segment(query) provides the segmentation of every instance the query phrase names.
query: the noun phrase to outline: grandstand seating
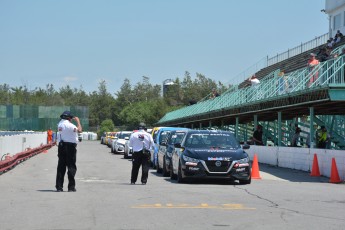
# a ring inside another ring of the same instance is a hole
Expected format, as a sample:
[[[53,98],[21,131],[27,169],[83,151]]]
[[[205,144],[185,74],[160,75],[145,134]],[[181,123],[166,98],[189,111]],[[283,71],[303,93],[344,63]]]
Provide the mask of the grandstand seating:
[[[247,140],[248,134],[248,128],[252,129],[253,114],[261,113],[262,121],[268,123],[277,119],[277,111],[284,111],[284,119],[291,123],[291,119],[300,116],[309,116],[309,106],[317,107],[315,122],[319,125],[325,125],[332,132],[334,132],[333,139],[334,148],[344,148],[344,135],[336,131],[333,124],[324,119],[320,119],[316,116],[324,115],[328,113],[328,107],[332,107],[333,111],[329,111],[329,115],[341,114],[345,101],[344,94],[340,95],[338,90],[345,90],[344,68],[345,64],[345,56],[320,63],[319,65],[310,72],[306,67],[307,61],[311,52],[317,53],[321,47],[318,47],[263,69],[256,73],[261,82],[256,88],[252,87],[246,87],[244,82],[237,86],[234,86],[219,97],[213,99],[201,101],[196,104],[173,111],[165,115],[158,123],[160,125],[186,125],[194,122],[213,121],[228,118],[228,122],[234,123],[235,116],[240,117],[242,123],[247,125],[243,129],[246,134],[241,137],[243,141]],[[278,73],[283,69],[291,87],[283,95],[278,92]],[[277,144],[277,135],[269,130],[276,130],[277,128],[266,125],[265,138],[270,138]],[[285,127],[286,132],[283,137],[280,145],[287,146],[290,141],[291,127]],[[335,52],[344,46],[345,40],[335,46]],[[310,81],[317,73],[318,79],[314,81]],[[337,100],[337,103],[327,104],[330,100]],[[296,107],[290,111],[287,107]],[[234,130],[240,135],[240,130]],[[343,88],[332,89],[339,86]]]

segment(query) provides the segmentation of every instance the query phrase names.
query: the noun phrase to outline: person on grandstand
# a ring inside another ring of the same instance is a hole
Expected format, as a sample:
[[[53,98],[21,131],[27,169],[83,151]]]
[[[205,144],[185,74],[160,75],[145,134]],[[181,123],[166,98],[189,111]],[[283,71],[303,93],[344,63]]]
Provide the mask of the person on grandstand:
[[[263,135],[263,131],[262,128],[264,128],[260,125],[258,125],[256,130],[255,130],[253,134],[253,139],[252,137],[254,144],[255,145],[259,145],[263,146],[264,145],[262,135]]]

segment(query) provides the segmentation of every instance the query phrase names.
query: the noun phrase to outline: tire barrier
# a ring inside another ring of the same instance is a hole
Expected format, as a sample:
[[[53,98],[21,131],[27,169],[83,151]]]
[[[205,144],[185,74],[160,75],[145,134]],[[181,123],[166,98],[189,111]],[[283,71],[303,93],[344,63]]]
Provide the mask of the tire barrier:
[[[54,141],[54,143],[43,145],[40,146],[36,148],[29,148],[25,149],[25,151],[18,153],[13,156],[8,155],[10,154],[5,154],[1,157],[0,166],[0,175],[10,170],[22,162],[27,160],[35,155],[39,154],[43,152],[48,152],[46,151],[56,144],[55,143]]]

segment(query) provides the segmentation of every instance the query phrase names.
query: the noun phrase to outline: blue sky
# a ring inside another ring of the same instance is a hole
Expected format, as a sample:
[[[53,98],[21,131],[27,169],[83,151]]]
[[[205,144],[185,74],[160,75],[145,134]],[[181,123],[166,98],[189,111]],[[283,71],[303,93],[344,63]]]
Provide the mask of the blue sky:
[[[152,84],[162,84],[163,80],[178,77],[183,78],[186,70],[194,78],[197,72],[203,74],[207,77],[228,84],[238,81],[236,76],[266,56],[272,56],[328,32],[328,16],[319,11],[325,7],[325,0],[144,0],[0,0],[0,84],[8,84],[13,87],[26,85],[31,91],[36,87],[45,88],[46,83],[53,84],[56,89],[68,85],[77,88],[81,86],[87,92],[97,91],[100,80],[106,80],[108,91],[113,94],[121,87],[125,78],[129,78],[133,86],[142,80],[142,76],[147,76]]]

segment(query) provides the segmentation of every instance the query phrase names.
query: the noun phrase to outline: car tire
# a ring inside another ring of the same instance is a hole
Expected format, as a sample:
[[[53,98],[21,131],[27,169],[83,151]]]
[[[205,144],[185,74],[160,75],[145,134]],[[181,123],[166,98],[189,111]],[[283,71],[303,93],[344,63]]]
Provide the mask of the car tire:
[[[242,185],[247,184],[251,184],[251,177],[247,180],[239,180],[239,183]]]
[[[163,159],[163,164],[162,171],[163,177],[165,177],[169,176],[167,168],[166,169],[165,156]]]
[[[156,172],[158,173],[162,173],[162,171],[160,167],[159,166],[159,161],[157,158],[157,165]]]
[[[177,180],[178,183],[184,183],[185,181],[185,180],[182,175],[182,170],[181,163],[179,163],[178,171]]]
[[[170,179],[172,180],[176,180],[177,179],[176,174],[174,174],[173,170],[173,166],[171,165],[170,175]]]

